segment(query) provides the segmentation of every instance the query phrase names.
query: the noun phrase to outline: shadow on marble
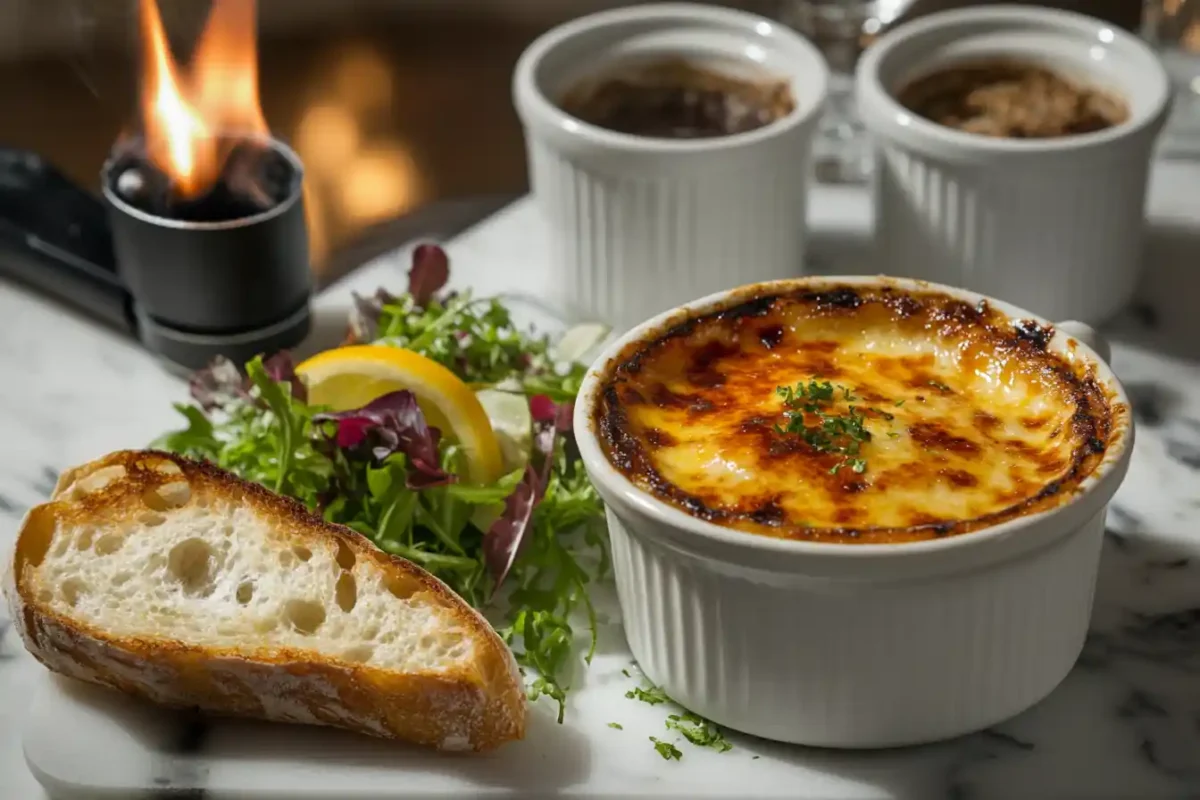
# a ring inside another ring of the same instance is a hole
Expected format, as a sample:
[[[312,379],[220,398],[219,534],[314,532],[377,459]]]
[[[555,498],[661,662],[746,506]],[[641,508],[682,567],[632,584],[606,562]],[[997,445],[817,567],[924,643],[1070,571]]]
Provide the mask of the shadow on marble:
[[[1160,223],[1151,226],[1147,234],[1145,265],[1134,304],[1107,327],[1118,339],[1174,357],[1200,363],[1200,239],[1200,228]]]
[[[150,783],[162,790],[179,791],[202,789],[209,780],[209,765],[220,762],[222,769],[237,768],[238,762],[310,769],[330,768],[352,780],[356,772],[389,771],[401,777],[407,772],[440,773],[484,787],[551,793],[586,780],[592,765],[588,743],[582,733],[568,725],[556,725],[549,704],[531,705],[526,738],[494,753],[474,754],[438,753],[408,745],[317,726],[291,725],[204,716],[190,712],[162,709],[109,690],[57,676],[52,679],[73,704],[91,714],[103,715],[138,746],[135,752],[149,754]]]
[[[867,752],[840,752],[756,742],[755,751],[874,787],[894,800],[920,800],[933,796],[964,798],[1010,798],[1015,784],[1025,799],[1066,797],[1117,798],[1190,796],[1186,792],[1200,793],[1200,611],[1200,539],[1187,545],[1154,538],[1124,511],[1123,532],[1110,530],[1106,536],[1094,606],[1093,625],[1076,668],[1052,694],[1021,716],[979,733],[936,744]]]

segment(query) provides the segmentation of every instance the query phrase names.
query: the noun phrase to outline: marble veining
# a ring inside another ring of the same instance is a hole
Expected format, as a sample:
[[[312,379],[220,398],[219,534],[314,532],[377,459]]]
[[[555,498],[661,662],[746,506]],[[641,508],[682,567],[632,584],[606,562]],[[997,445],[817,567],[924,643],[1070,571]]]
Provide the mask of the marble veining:
[[[1142,301],[1107,329],[1114,347],[1113,367],[1129,389],[1139,427],[1129,476],[1110,507],[1090,634],[1075,670],[1049,697],[1025,714],[981,733],[938,745],[872,753],[813,751],[731,736],[735,750],[721,755],[686,747],[683,762],[662,762],[650,750],[646,735],[662,735],[661,710],[623,699],[622,656],[601,656],[586,676],[589,691],[580,695],[579,720],[591,719],[600,732],[531,728],[532,747],[547,747],[561,767],[519,788],[486,765],[474,767],[489,790],[515,790],[521,797],[564,793],[588,797],[591,784],[622,787],[614,796],[668,791],[676,779],[682,796],[719,796],[724,765],[762,778],[743,793],[830,798],[1173,798],[1200,797],[1200,436],[1200,338],[1194,313],[1181,315],[1167,302]],[[185,388],[129,342],[9,284],[0,284],[0,317],[7,325],[0,363],[8,378],[0,403],[0,547],[8,549],[23,511],[50,493],[59,469],[118,447],[141,445],[177,421],[169,402],[185,397]],[[347,741],[328,733],[290,734],[309,746],[298,753],[286,752],[277,729],[198,720],[185,715],[174,720],[164,740],[147,747],[149,762],[129,764],[130,778],[149,796],[238,797],[221,783],[256,746],[270,759],[318,760]],[[475,283],[483,293],[507,290],[516,275],[526,287],[554,281],[554,274],[537,247],[531,247],[539,222],[524,202],[451,245],[455,283]],[[21,761],[19,732],[42,669],[25,654],[0,610],[0,797],[16,800],[41,797]],[[402,281],[405,255],[397,253],[357,275],[320,302],[335,310],[348,294]],[[384,768],[423,770],[416,754],[352,740],[356,759]],[[320,772],[302,772],[288,784],[285,770],[260,780],[284,780],[284,795],[321,782]],[[510,756],[532,773],[547,757],[525,749]],[[1191,269],[1191,286],[1175,286],[1167,295],[1200,297],[1200,271]],[[623,720],[623,732],[606,729],[607,720]],[[1151,286],[1150,298],[1168,296]],[[456,794],[451,780],[443,796]]]

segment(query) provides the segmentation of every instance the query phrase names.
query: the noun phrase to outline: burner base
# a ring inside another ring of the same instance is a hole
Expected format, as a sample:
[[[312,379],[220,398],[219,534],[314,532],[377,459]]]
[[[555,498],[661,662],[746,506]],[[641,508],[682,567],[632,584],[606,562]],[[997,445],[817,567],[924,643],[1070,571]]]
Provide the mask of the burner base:
[[[134,311],[140,340],[146,348],[160,357],[170,372],[183,375],[208,366],[215,357],[224,356],[240,367],[255,356],[261,354],[268,355],[298,346],[309,333],[312,323],[310,306],[307,302],[292,314],[278,322],[250,330],[225,333],[197,333],[179,330],[163,324],[149,316],[135,304]]]

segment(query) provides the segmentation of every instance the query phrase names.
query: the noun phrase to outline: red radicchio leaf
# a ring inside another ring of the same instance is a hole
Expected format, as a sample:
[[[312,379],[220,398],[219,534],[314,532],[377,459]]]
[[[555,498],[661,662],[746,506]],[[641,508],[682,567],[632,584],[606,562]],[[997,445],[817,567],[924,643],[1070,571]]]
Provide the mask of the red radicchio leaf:
[[[418,307],[425,307],[446,284],[449,277],[449,263],[447,254],[440,246],[432,244],[424,244],[413,249],[412,264],[409,274],[409,291]]]
[[[547,395],[533,395],[529,401],[530,412],[534,421],[538,423],[547,423],[555,421],[556,413],[557,409],[555,403]]]
[[[382,288],[373,295],[365,298],[357,294],[353,294],[353,306],[349,321],[349,330],[350,338],[357,342],[369,342],[377,338],[378,324],[385,306],[395,304],[399,299]]]
[[[278,382],[285,382],[289,384],[292,396],[302,402],[307,402],[307,388],[295,371],[294,364],[289,352],[285,350],[279,352],[265,360],[263,365],[266,372],[272,379]]]
[[[370,452],[378,461],[382,461],[394,453],[401,452],[407,457],[408,467],[406,486],[415,490],[448,484],[456,481],[456,476],[444,471],[439,464],[438,445],[441,431],[428,425],[412,391],[402,390],[383,395],[360,409],[343,412],[318,414],[313,417],[314,422],[334,421],[338,423],[335,438],[338,447],[349,450],[370,446]]]
[[[498,591],[516,559],[526,538],[526,532],[530,530],[533,511],[545,491],[541,477],[532,464],[528,464],[521,482],[506,499],[504,513],[491,526],[482,541],[485,563],[494,580],[492,595]]]
[[[210,363],[208,367],[194,372],[189,379],[190,395],[206,413],[235,401],[252,402],[249,379],[233,362],[222,356],[217,356]],[[264,371],[275,381],[289,383],[291,395],[303,402],[307,402],[307,388],[297,375],[289,352],[281,351],[263,361]]]
[[[557,406],[556,413],[554,420],[556,430],[560,433],[569,433],[573,432],[574,401],[567,401]]]
[[[534,453],[538,466],[531,462],[527,467],[522,480],[506,500],[504,513],[489,529],[483,539],[483,547],[486,565],[494,580],[493,595],[498,591],[527,540],[534,510],[545,494],[554,460],[554,451],[559,435],[570,431],[572,402],[557,406],[546,396],[539,395],[531,398],[531,413],[538,426],[533,439]]]
[[[250,400],[246,378],[233,362],[222,356],[218,356],[210,362],[209,366],[193,373],[189,380],[189,390],[192,397],[206,413],[237,400]]]

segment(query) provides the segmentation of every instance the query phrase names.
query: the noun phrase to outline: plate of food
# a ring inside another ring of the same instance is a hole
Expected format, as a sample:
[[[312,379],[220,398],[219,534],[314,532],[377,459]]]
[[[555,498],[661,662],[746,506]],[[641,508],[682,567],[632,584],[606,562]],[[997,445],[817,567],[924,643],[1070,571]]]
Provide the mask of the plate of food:
[[[446,291],[447,253],[429,244],[414,249],[407,291],[357,298],[344,343],[295,364],[283,353],[237,365],[219,361],[193,377],[179,427],[144,449],[122,450],[63,472],[50,500],[30,510],[20,531],[6,592],[22,641],[55,676],[34,703],[24,745],[34,774],[58,796],[127,796],[159,786],[233,797],[422,797],[477,793],[726,796],[755,780],[765,794],[787,796],[800,778],[861,795],[861,782],[830,777],[864,762],[794,744],[856,749],[937,741],[983,729],[1037,704],[1068,672],[1080,653],[1094,587],[1104,507],[1126,472],[1133,432],[1123,389],[1103,360],[1104,345],[1086,325],[1053,324],[989,297],[918,281],[877,277],[804,278],[742,287],[683,305],[614,338],[599,324],[557,328],[539,305]]]

